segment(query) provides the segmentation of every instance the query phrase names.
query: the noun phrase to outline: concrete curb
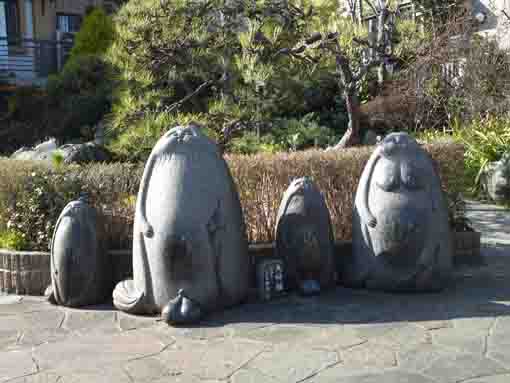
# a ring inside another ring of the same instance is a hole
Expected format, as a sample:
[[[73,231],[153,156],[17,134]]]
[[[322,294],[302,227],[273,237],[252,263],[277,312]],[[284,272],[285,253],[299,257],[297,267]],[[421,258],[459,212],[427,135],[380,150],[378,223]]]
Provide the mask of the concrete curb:
[[[50,269],[50,252],[11,251],[11,250],[0,249],[0,292],[7,293],[13,293],[21,295],[43,295],[46,288],[51,282]],[[107,254],[111,258],[112,272],[112,277],[115,284],[120,281],[132,277],[132,263],[131,250],[110,250]],[[273,256],[274,250],[274,243],[256,243],[250,244],[248,250],[253,259],[267,258]],[[351,242],[347,241],[335,242],[335,252],[337,255],[338,267],[343,257],[350,255],[352,251]],[[467,263],[475,266],[484,264],[480,257],[469,257],[464,254],[456,254],[454,260],[456,265]]]

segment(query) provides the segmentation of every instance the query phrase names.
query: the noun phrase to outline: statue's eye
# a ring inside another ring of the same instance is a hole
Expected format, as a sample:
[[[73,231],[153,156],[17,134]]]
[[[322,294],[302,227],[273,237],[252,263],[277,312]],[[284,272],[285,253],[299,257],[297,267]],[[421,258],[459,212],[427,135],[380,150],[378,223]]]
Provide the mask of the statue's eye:
[[[399,181],[397,175],[393,173],[394,174],[389,174],[382,178],[376,181],[377,186],[378,186],[383,190],[387,192],[390,192],[395,190],[399,188]]]
[[[400,178],[399,169],[396,163],[382,158],[374,171],[374,176],[375,184],[384,191],[389,192],[399,189]]]

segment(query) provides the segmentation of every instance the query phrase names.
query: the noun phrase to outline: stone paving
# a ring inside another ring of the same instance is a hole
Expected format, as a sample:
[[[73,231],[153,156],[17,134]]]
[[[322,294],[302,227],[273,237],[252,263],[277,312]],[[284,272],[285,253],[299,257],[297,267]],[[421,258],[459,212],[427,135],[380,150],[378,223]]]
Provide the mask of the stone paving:
[[[510,212],[506,209],[500,206],[480,203],[469,200],[466,206],[467,216],[472,222],[475,229],[482,233],[482,242],[488,246],[500,247],[501,246],[510,246]]]
[[[292,295],[267,303],[248,303],[211,316],[199,325],[191,328],[171,328],[154,317],[136,317],[117,311],[109,304],[81,309],[70,309],[52,306],[40,297],[0,296],[0,383],[137,382],[232,383],[287,382],[334,383],[509,383],[510,379],[510,259],[510,251],[505,242],[489,242],[490,247],[483,247],[487,265],[482,267],[466,266],[456,270],[454,282],[445,292],[434,294],[389,294],[339,288],[317,297],[307,298]],[[485,230],[490,236],[492,227],[489,221]],[[501,211],[502,220],[509,213]],[[468,212],[472,217],[477,209]]]
[[[466,269],[458,271],[456,281],[448,290],[438,294],[388,294],[340,288],[318,297],[304,298],[293,295],[266,304],[250,303],[211,316],[199,326],[191,328],[171,328],[154,317],[137,317],[115,311],[110,304],[82,309],[70,309],[52,306],[39,297],[0,296],[0,383],[42,382],[219,382],[269,382],[428,383],[501,383],[510,381],[510,285],[505,278],[499,278],[486,267],[486,274]],[[500,265],[492,268],[500,271]]]

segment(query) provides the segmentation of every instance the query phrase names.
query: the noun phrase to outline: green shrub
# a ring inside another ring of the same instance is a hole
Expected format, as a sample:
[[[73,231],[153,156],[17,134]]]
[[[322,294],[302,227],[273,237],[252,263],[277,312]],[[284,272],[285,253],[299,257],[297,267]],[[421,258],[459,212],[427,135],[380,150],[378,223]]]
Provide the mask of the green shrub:
[[[286,119],[281,118],[274,121],[266,133],[260,135],[260,138],[256,133],[250,132],[246,133],[240,137],[233,139],[228,148],[230,153],[245,154],[255,154],[260,152],[269,153],[274,153],[284,151],[296,151],[306,149],[313,147],[320,147],[324,148],[338,141],[339,137],[330,129],[324,126],[319,125],[318,119],[312,112],[299,119],[294,118]]]
[[[465,145],[466,149],[465,158],[466,169],[467,173],[474,182],[475,189],[479,189],[479,183],[481,174],[485,169],[488,163],[496,161],[500,159],[504,153],[509,151],[510,145],[510,118],[489,116],[482,119],[477,119],[468,125],[463,127],[457,126],[454,131],[457,140]]]
[[[489,162],[498,161],[506,151],[508,152],[510,145],[510,118],[502,116],[489,116],[477,119],[464,125],[457,120],[451,125],[451,130],[447,132],[435,131],[427,131],[418,135],[419,138],[430,143],[436,143],[439,141],[451,140],[461,144],[465,147],[465,154],[464,158],[465,168],[465,175],[462,177],[466,190],[476,194],[480,191],[480,177]]]
[[[82,166],[66,166],[65,173],[53,170],[49,165],[25,161],[0,160],[0,228],[8,227],[26,234],[29,249],[46,250],[57,218],[65,204],[78,197],[81,190],[90,194],[91,203],[98,210],[110,248],[123,249],[131,247],[135,202],[143,169],[142,164],[94,164]],[[350,240],[351,232],[353,200],[361,173],[373,149],[366,147],[339,151],[319,151],[313,150],[289,153],[247,155],[227,155],[226,159],[238,188],[243,209],[249,240],[253,242],[269,241],[273,239],[277,210],[284,192],[293,178],[308,175],[314,179],[324,194],[331,215],[336,240]],[[445,190],[451,193],[460,191],[464,151],[461,145],[444,142],[425,147],[438,163]]]
[[[7,112],[0,120],[0,152],[8,152],[13,151],[22,146],[29,146],[37,142],[42,140],[49,135],[48,130],[50,125],[49,116],[48,100],[47,95],[43,90],[33,87],[18,87],[12,95],[7,98],[8,106]]]
[[[54,167],[58,169],[59,169],[63,166],[64,162],[64,154],[59,151],[57,151],[52,154],[51,161]]]
[[[115,29],[111,17],[107,15],[103,9],[99,7],[96,7],[85,17],[80,29],[76,35],[73,47],[70,54],[69,63],[79,57],[92,55],[96,56],[100,56],[108,50],[114,40],[115,34]]]
[[[53,233],[53,229],[57,219],[61,211],[70,200],[77,198],[81,189],[81,185],[64,173],[54,172],[49,169],[41,171],[33,171],[29,176],[24,179],[24,190],[16,196],[12,203],[5,211],[6,215],[9,219],[5,225],[9,228],[25,234],[26,244],[35,249],[47,250]]]
[[[28,246],[28,243],[26,239],[26,234],[15,230],[8,229],[0,232],[0,249],[17,250],[26,250]]]
[[[87,136],[83,137],[84,132],[81,128],[85,126],[92,126],[98,123],[111,108],[113,87],[114,87],[114,74],[110,66],[102,59],[96,56],[80,56],[67,64],[62,72],[58,75],[49,78],[47,87],[48,101],[51,112],[51,125],[48,134],[64,140],[83,138],[89,140],[93,138],[90,131]]]
[[[60,74],[52,76],[48,79],[47,87],[43,90],[31,87],[20,87],[8,100],[8,114],[1,120],[0,129],[0,152],[7,152],[15,150],[22,146],[31,146],[49,137],[55,137],[63,141],[77,139],[91,140],[93,136],[93,129],[83,130],[86,126],[91,127],[97,124],[110,111],[113,97],[114,79],[114,73],[110,65],[100,58],[95,56],[81,56],[68,63]]]

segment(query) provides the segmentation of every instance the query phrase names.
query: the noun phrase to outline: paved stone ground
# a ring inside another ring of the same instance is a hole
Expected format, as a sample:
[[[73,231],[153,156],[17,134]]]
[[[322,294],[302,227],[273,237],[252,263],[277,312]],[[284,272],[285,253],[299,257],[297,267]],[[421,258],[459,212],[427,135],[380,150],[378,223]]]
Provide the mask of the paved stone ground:
[[[510,211],[500,206],[485,204],[469,201],[466,206],[467,216],[472,222],[475,229],[482,233],[482,242],[489,247],[493,247],[510,246]]]
[[[510,381],[510,285],[506,279],[465,269],[458,272],[455,284],[444,293],[419,295],[400,294],[395,295],[340,288],[319,297],[305,298],[290,296],[267,304],[251,303],[214,315],[199,326],[192,328],[172,328],[152,317],[137,317],[118,312],[107,305],[78,310],[51,306],[39,297],[0,296],[0,382],[53,382],[232,382],[270,382],[427,383],[501,383]]]
[[[486,225],[484,233],[486,266],[460,268],[451,287],[439,294],[388,294],[340,288],[318,297],[304,298],[292,295],[266,304],[250,303],[211,316],[199,326],[191,328],[172,328],[152,317],[135,317],[114,310],[110,304],[78,310],[52,306],[39,297],[0,296],[0,383],[137,382],[246,383],[308,382],[314,383],[510,383],[510,257],[500,256],[510,254],[505,235],[510,213],[500,210],[501,228],[483,220],[484,214],[475,208],[469,211],[471,217],[478,215],[475,225]],[[496,237],[492,243],[486,239]]]

